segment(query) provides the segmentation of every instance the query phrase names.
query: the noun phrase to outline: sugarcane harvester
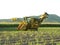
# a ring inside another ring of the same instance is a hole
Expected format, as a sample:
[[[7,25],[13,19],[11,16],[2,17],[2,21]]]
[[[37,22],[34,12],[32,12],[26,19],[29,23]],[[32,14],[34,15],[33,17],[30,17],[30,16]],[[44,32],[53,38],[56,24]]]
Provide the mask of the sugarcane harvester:
[[[38,30],[38,28],[42,22],[42,21],[48,17],[48,15],[45,11],[45,13],[39,16],[41,17],[38,18],[28,17],[24,17],[24,19],[21,23],[20,21],[20,24],[19,24],[17,29],[20,30],[26,30],[31,29]]]

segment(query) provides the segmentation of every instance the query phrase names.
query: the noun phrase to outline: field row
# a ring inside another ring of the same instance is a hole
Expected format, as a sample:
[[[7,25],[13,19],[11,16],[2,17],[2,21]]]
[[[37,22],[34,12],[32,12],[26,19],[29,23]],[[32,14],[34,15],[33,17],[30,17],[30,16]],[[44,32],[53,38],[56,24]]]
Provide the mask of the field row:
[[[41,24],[40,27],[60,27],[60,24]],[[0,24],[0,27],[16,27],[20,24]]]
[[[38,31],[50,31],[48,30],[53,31],[60,31],[60,27],[40,27],[39,26]],[[22,30],[17,30],[17,27],[0,27],[0,31],[24,31]],[[33,31],[35,30],[29,29],[27,30],[31,31],[29,30]]]
[[[48,32],[44,31],[46,32],[40,31],[3,31],[1,32],[0,33],[0,45],[60,45],[60,33],[55,33],[55,30],[54,33],[50,33],[47,31]]]

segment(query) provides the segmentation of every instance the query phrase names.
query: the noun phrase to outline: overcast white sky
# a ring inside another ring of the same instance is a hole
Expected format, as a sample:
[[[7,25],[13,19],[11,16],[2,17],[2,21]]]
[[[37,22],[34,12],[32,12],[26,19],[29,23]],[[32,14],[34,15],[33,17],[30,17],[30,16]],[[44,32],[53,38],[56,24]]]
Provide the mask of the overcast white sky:
[[[45,12],[46,12],[50,14],[56,14],[60,16],[60,0],[0,0],[0,19],[6,18],[4,19],[6,19],[14,17],[21,17],[35,15],[39,15]]]

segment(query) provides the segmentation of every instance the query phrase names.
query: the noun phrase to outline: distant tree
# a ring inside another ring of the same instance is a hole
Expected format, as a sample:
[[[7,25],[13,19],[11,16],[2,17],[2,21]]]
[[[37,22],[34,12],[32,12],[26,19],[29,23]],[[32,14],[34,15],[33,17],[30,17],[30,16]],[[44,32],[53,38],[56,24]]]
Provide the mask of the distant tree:
[[[17,18],[11,18],[12,21],[17,21]]]

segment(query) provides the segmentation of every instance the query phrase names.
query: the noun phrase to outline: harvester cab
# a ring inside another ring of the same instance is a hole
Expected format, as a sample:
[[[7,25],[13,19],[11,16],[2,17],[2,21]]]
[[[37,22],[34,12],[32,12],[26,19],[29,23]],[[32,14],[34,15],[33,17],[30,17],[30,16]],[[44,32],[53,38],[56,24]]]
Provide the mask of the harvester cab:
[[[31,21],[31,17],[24,17],[24,21],[27,23],[29,23]]]

